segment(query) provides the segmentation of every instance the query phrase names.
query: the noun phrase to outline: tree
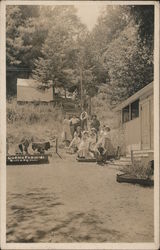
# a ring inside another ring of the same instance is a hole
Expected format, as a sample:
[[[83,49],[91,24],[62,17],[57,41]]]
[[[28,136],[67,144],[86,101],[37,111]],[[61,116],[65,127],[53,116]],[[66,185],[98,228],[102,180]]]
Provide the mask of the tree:
[[[83,98],[86,94],[91,98],[97,92],[97,88],[102,84],[107,84],[110,97],[112,102],[118,102],[133,94],[138,90],[153,80],[153,28],[154,11],[153,6],[142,6],[138,5],[132,6],[108,6],[104,8],[93,31],[89,32],[85,26],[81,22],[77,16],[76,10],[74,6],[62,5],[60,6],[7,6],[7,66],[27,67],[32,69],[34,79],[38,80],[41,88],[50,87],[51,83],[55,86],[62,86],[63,88],[72,92],[76,89]]]
[[[110,91],[111,97],[111,101],[118,102],[127,98],[152,81],[153,77],[152,64],[148,55],[145,47],[139,47],[139,42],[137,36],[137,30],[130,24],[126,30],[124,30],[118,38],[110,44],[110,46],[107,51],[105,58],[108,69],[109,67],[110,82],[108,90]],[[117,51],[117,53],[114,52]]]
[[[102,83],[101,74],[99,73],[100,71],[98,67],[100,64],[98,60],[97,55],[94,50],[94,48],[92,45],[92,40],[89,32],[85,32],[85,36],[79,38],[77,42],[77,47],[76,56],[77,54],[76,62],[75,66],[76,66],[78,78],[77,84],[79,95],[81,98],[81,107],[87,106],[85,107],[87,108],[89,104],[89,111],[91,114],[91,98],[97,93],[98,89],[98,84],[97,80],[99,80],[99,84]],[[103,70],[103,68],[101,68],[101,73]]]
[[[138,26],[138,32],[140,40],[146,47],[152,51],[153,51],[154,41],[154,5],[136,5],[134,6],[130,6],[130,12],[135,21],[135,22]]]
[[[111,102],[115,104],[125,99],[129,96],[133,94],[140,89],[153,80],[153,47],[151,46],[153,39],[153,23],[152,14],[149,22],[144,20],[148,12],[154,10],[147,8],[142,8],[142,6],[115,6],[105,10],[99,18],[96,28],[93,31],[94,43],[97,51],[102,58],[106,69],[108,73],[107,79],[106,83],[108,84],[108,92],[110,95]],[[149,23],[149,30],[147,33],[147,23]],[[149,45],[147,45],[147,38],[150,40]]]
[[[127,24],[128,24],[131,17],[128,8],[128,6],[123,6],[119,5],[115,6],[113,5],[109,5],[104,8],[99,17],[96,25],[93,30],[91,35],[92,37],[92,44],[94,45],[95,49],[99,55],[99,56],[103,56],[103,54],[107,49],[110,43],[119,36],[120,32],[124,30]]]
[[[85,34],[85,27],[80,21],[76,15],[76,9],[72,6],[57,6],[52,10],[53,14],[50,18],[49,23],[52,23],[52,26],[51,26],[41,51],[42,52],[42,56],[35,60],[35,70],[33,70],[33,78],[39,82],[46,85],[49,81],[53,81],[54,86],[62,86],[67,89],[74,85],[78,83],[78,79],[76,77],[77,70],[76,66],[77,54],[77,40],[81,33]]]
[[[43,22],[39,15],[39,6],[22,6],[7,6],[6,29],[6,56],[7,66],[13,66],[33,68],[33,59],[34,59],[41,55],[41,47],[45,39],[47,32],[46,27],[44,27]]]
[[[19,27],[21,24],[22,19],[21,16],[20,8],[17,6],[7,6],[6,26],[6,54],[7,58],[6,59],[7,65],[18,65],[22,62],[21,61],[19,57],[19,50],[22,46],[23,42],[21,37],[20,36]]]

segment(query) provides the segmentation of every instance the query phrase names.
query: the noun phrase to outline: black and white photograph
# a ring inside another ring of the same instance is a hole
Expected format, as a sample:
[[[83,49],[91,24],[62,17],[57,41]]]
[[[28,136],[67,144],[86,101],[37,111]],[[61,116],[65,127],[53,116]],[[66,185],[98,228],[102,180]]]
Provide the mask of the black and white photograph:
[[[11,245],[17,249],[22,249],[21,244],[45,243],[49,246],[59,243],[85,243],[94,245],[102,243],[103,249],[107,249],[107,243],[129,243],[131,247],[133,243],[157,244],[156,234],[158,227],[155,222],[155,205],[157,182],[159,167],[155,158],[155,145],[158,145],[159,135],[155,130],[155,116],[160,117],[155,111],[155,98],[159,83],[155,75],[155,48],[156,40],[155,12],[159,5],[154,1],[137,1],[133,3],[129,1],[111,1],[32,1],[2,1],[5,6],[5,67],[4,71],[5,105],[4,111],[1,116],[5,115],[6,122],[5,129],[1,132],[5,141],[5,157],[1,149],[6,164],[1,166],[6,175],[4,188],[6,188],[4,209],[5,235],[6,249],[11,249]],[[144,249],[157,249],[152,247]]]

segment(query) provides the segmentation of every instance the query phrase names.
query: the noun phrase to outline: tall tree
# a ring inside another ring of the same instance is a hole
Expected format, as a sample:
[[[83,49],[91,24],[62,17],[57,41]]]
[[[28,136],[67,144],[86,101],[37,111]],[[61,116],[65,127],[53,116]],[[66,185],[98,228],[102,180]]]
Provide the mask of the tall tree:
[[[125,6],[117,5],[118,6],[111,5],[107,5],[101,12],[101,13],[98,19],[97,23],[92,32],[92,43],[99,54],[101,57],[106,50],[111,42],[118,37],[121,31],[123,31],[131,18],[128,6],[123,5]]]
[[[53,82],[54,86],[62,86],[65,88],[71,87],[71,82],[75,83],[77,79],[75,79],[76,66],[77,52],[77,40],[81,33],[85,34],[85,26],[81,23],[76,14],[76,9],[72,6],[56,6],[52,11],[52,15],[51,15],[49,23],[53,23],[49,30],[48,35],[42,48],[42,56],[35,60],[35,69],[33,72],[33,77],[38,81],[44,84],[46,84],[51,81]]]
[[[134,6],[130,6],[130,12],[135,21],[135,22],[138,26],[138,30],[140,41],[144,44],[152,51],[153,51],[154,41],[154,5],[136,5]]]
[[[7,65],[18,65],[22,62],[21,61],[19,57],[19,50],[22,46],[23,42],[21,36],[20,38],[19,26],[21,25],[22,21],[22,16],[20,10],[21,9],[17,6],[7,6],[6,15],[7,13],[6,20],[6,53],[7,59],[6,57]]]
[[[110,96],[112,103],[116,103],[122,100],[131,95],[144,86],[153,80],[153,46],[149,46],[153,43],[153,9],[140,6],[113,6],[109,8],[107,7],[99,18],[97,25],[93,31],[93,35],[94,39],[93,43],[95,44],[96,49],[103,59],[104,65],[108,72],[107,80],[108,86],[108,92]],[[152,14],[149,22],[144,20],[148,12],[148,15],[150,11]],[[151,41],[147,43],[147,37]],[[150,29],[147,32],[147,26]]]
[[[118,38],[111,43],[104,57],[106,61],[107,66],[109,70],[110,81],[108,90],[111,95],[111,99],[112,103],[116,102],[115,103],[125,99],[130,96],[149,83],[153,80],[152,64],[148,56],[146,48],[142,46],[139,48],[139,42],[137,36],[137,32],[136,27],[135,29],[131,23],[121,34]],[[117,53],[114,52],[117,51]]]
[[[34,59],[41,55],[41,47],[45,39],[47,32],[43,24],[43,20],[40,18],[39,11],[39,6],[23,6],[19,5],[17,6],[7,6],[6,15],[7,13],[6,22],[6,44],[7,66],[15,66],[33,68],[33,59]]]

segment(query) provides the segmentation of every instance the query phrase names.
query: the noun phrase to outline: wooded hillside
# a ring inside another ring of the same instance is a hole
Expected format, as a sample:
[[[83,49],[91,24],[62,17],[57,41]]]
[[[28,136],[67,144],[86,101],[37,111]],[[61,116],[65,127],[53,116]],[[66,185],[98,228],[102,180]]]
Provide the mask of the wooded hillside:
[[[100,85],[106,84],[110,101],[113,105],[131,95],[153,80],[153,60],[154,28],[154,7],[149,5],[145,6],[115,6],[106,6],[101,13],[95,27],[90,32],[78,17],[76,7],[72,6],[7,6],[7,18],[6,22],[7,32],[6,47],[7,59],[6,57],[7,68],[13,67],[17,69],[27,68],[32,72],[32,76],[40,82],[48,85],[52,82],[54,86],[62,86],[66,89],[72,92],[77,89],[78,93],[82,93],[83,96],[88,95],[92,98],[97,92]],[[11,96],[15,95],[11,80],[7,85],[7,91]],[[79,87],[83,84],[83,90]]]

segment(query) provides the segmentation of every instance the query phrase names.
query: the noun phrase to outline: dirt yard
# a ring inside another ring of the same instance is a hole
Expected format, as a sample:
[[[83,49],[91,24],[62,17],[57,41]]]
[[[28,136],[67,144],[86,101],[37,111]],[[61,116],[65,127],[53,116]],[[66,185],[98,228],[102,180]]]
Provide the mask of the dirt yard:
[[[152,242],[154,237],[153,226],[153,188],[146,188],[135,185],[124,183],[116,183],[116,176],[117,170],[110,166],[101,167],[93,163],[77,163],[74,156],[63,154],[63,160],[56,156],[50,159],[50,164],[41,166],[7,166],[7,242]]]

